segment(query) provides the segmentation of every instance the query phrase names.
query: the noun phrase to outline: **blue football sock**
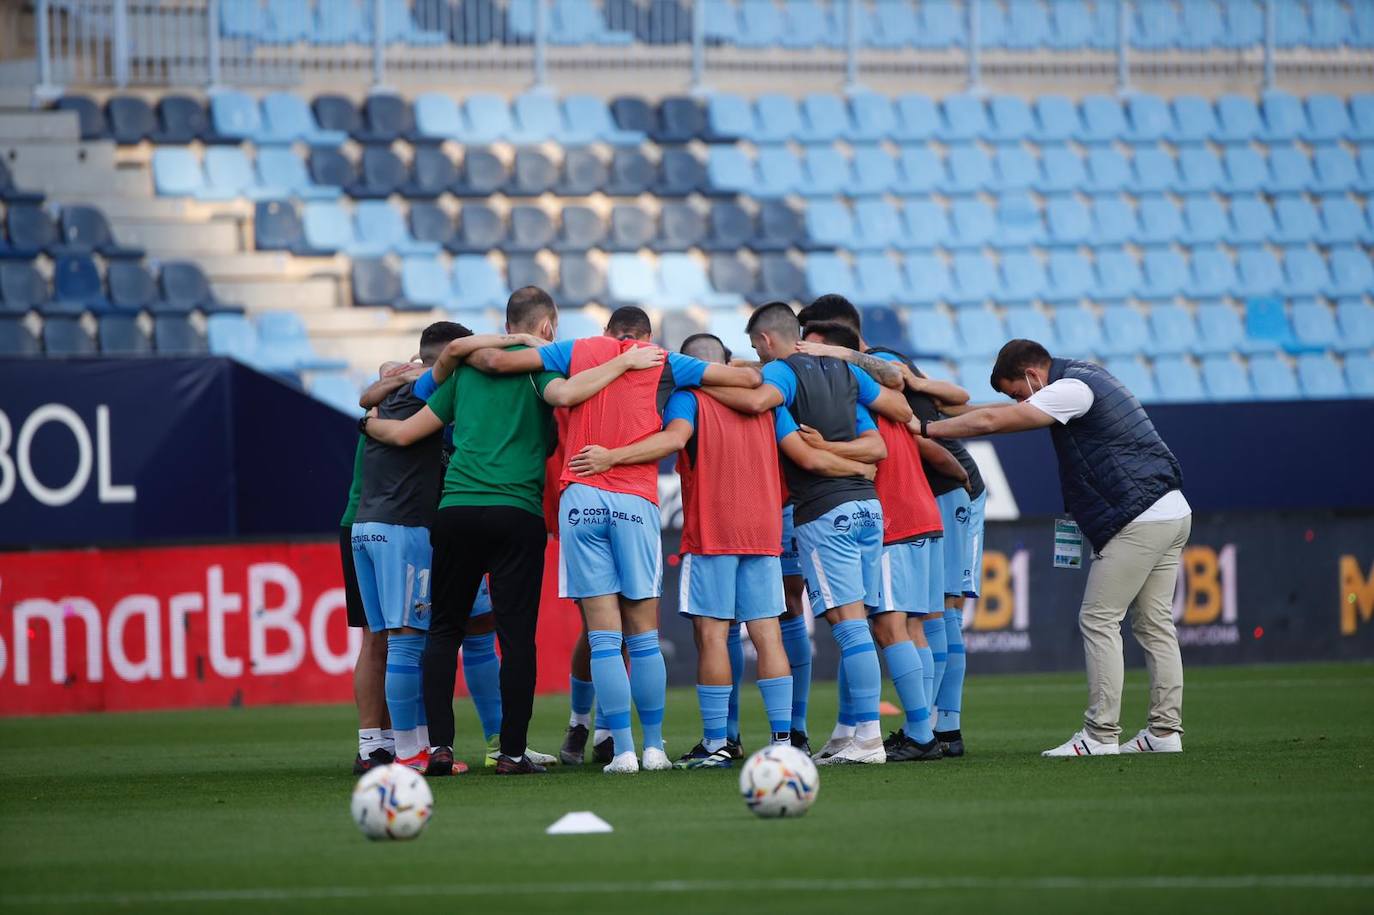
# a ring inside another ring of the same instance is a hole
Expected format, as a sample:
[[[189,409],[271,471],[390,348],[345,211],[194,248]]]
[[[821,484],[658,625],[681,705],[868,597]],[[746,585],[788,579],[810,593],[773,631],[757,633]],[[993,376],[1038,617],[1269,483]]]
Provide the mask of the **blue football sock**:
[[[927,699],[928,707],[933,705],[934,691],[934,666],[933,653],[928,646],[917,646],[917,650],[922,666],[923,689]]]
[[[628,636],[626,642],[630,658],[631,669],[629,679],[635,707],[642,727],[645,748],[663,748],[662,725],[666,700],[666,668],[660,647],[658,630]]]
[[[703,745],[710,753],[723,746],[727,735],[727,710],[731,688],[726,686],[698,684],[697,691],[699,704],[703,725]]]
[[[605,727],[612,734],[615,754],[635,751],[630,724],[630,683],[621,653],[622,635],[619,631],[590,631],[588,635],[591,652],[591,670],[597,700],[599,729],[603,718]]]
[[[838,701],[837,724],[851,729],[857,724],[857,720],[848,687],[845,665],[841,662],[837,671],[837,685]]]
[[[928,697],[932,705],[936,704],[947,664],[948,648],[946,629],[943,617],[926,618],[922,625],[931,650],[934,667],[934,679]]]
[[[938,718],[937,729],[943,732],[960,730],[960,713],[967,662],[962,630],[962,610],[946,609],[944,619],[948,643],[948,655],[944,678],[937,698]]]
[[[730,626],[727,642],[727,648],[730,660],[732,684],[729,700],[727,720],[727,736],[732,739],[738,741],[740,737],[739,714],[739,691],[744,668],[744,653],[741,638],[741,627],[736,623]]]
[[[928,701],[924,689],[923,672],[919,653],[912,641],[902,641],[889,646],[883,651],[890,676],[896,688],[906,716],[905,728],[909,736],[921,743],[927,743],[933,738]]]
[[[857,725],[861,728],[870,721],[876,723],[879,719],[879,707],[881,688],[881,672],[876,653],[876,649],[867,620],[845,620],[833,626],[833,633],[841,651],[841,662]]]
[[[790,736],[791,723],[793,677],[785,676],[758,680],[758,686],[774,738]]]
[[[791,728],[802,733],[807,733],[807,709],[811,684],[812,644],[804,616],[781,620],[782,642],[788,658],[793,680],[792,692]]]
[[[572,715],[570,724],[580,724],[585,727],[592,723],[590,718],[595,696],[594,683],[570,675],[570,702]]]
[[[495,651],[495,633],[466,636],[462,644],[462,663],[465,682],[476,711],[485,738],[489,739],[501,732],[502,708],[500,684],[500,663]]]
[[[384,684],[386,701],[396,739],[397,755],[403,758],[414,757],[420,750],[417,731],[419,725],[417,708],[421,703],[420,662],[426,639],[424,635],[393,635],[388,640]]]

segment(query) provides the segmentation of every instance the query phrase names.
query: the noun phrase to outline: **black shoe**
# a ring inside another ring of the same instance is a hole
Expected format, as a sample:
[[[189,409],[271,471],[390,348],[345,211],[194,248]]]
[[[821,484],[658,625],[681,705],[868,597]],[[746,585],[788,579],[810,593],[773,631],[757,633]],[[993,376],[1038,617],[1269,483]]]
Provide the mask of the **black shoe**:
[[[893,745],[887,748],[887,761],[892,762],[919,761],[930,761],[939,760],[942,756],[940,742],[934,738],[926,744],[919,743],[901,731],[893,736],[899,738]]]
[[[677,760],[677,764],[686,764],[696,760],[704,759],[711,755],[710,751],[706,750],[702,742],[699,742]],[[685,766],[679,765],[680,768]]]
[[[543,774],[547,772],[546,768],[531,761],[528,754],[524,755],[517,761],[502,753],[498,758],[495,768],[495,775],[512,775]]]
[[[580,765],[584,764],[586,744],[589,736],[588,728],[581,725],[569,725],[565,735],[565,740],[558,757],[563,765]]]
[[[424,773],[428,777],[452,776],[454,772],[454,754],[452,748],[446,747],[441,747],[433,750],[430,754],[428,763]]]
[[[603,740],[595,744],[593,748],[593,758],[595,763],[602,765],[610,763],[614,757],[614,742],[612,737],[608,736]]]
[[[362,775],[376,767],[391,764],[394,760],[394,756],[386,750],[378,748],[372,751],[366,759],[360,755],[354,756],[353,775]]]
[[[942,751],[944,757],[959,758],[965,756],[965,748],[960,730],[944,732],[935,732],[934,736],[940,743]]]
[[[742,747],[742,741],[738,738],[726,738],[725,749],[730,759],[735,760],[740,760],[744,758]]]
[[[900,745],[907,738],[903,728],[890,733],[883,743],[884,749],[890,753],[894,748]]]
[[[812,753],[808,735],[804,732],[794,729],[790,733],[791,745],[795,748],[805,752],[809,757]]]

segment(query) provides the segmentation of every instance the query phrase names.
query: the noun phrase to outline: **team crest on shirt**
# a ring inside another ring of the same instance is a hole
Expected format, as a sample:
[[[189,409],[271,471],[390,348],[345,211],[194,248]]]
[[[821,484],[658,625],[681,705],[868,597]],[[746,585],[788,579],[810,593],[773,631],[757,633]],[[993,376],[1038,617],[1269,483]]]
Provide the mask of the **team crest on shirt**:
[[[833,524],[835,530],[842,533],[850,530],[852,522],[849,515],[839,515],[834,519]]]

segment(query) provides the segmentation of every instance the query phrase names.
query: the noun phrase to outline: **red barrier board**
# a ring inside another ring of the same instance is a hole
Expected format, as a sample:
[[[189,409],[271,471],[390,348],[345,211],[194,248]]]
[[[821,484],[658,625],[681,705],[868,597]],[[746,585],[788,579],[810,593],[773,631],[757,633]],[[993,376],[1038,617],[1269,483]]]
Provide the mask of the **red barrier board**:
[[[352,701],[351,675],[361,633],[347,628],[337,542],[319,543],[228,545],[144,549],[80,550],[0,554],[0,715]],[[539,690],[566,690],[571,648],[580,628],[575,604],[556,598],[556,541],[548,549],[539,632]]]

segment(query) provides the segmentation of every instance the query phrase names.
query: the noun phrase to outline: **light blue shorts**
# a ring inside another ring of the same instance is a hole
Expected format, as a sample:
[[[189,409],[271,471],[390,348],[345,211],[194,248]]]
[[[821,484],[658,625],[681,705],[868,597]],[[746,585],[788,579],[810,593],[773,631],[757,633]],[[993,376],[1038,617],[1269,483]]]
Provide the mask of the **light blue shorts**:
[[[643,497],[606,491],[582,484],[572,484],[563,491],[560,501],[559,593],[561,597],[578,599],[618,593],[631,601],[660,597],[662,581],[660,517],[656,505]]]
[[[684,616],[696,616],[746,623],[756,620],[779,617],[785,608],[779,557],[755,555],[708,555],[684,554],[681,562],[679,588],[679,613]]]
[[[803,572],[799,556],[799,551],[794,526],[794,505],[784,505],[782,517],[782,535],[780,561],[783,576],[802,576]]]
[[[492,613],[492,604],[488,582],[488,576],[483,575],[473,607],[470,614],[470,618],[475,618]]]
[[[881,579],[882,541],[882,509],[877,499],[843,503],[815,520],[795,527],[812,612],[819,616],[836,607],[862,601],[872,612],[882,605]]]
[[[943,588],[946,596],[964,596],[966,576],[970,574],[970,565],[966,556],[969,539],[969,531],[972,514],[969,497],[966,490],[959,488],[936,498],[941,515],[944,533],[944,569]]]
[[[369,629],[374,632],[406,627],[428,631],[431,617],[430,586],[432,554],[428,529],[375,522],[363,522],[352,525],[352,544],[357,581]]]
[[[909,614],[932,612],[928,609],[932,595],[929,540],[898,543],[885,546],[882,557],[882,603],[879,612],[901,612]],[[937,594],[935,607],[942,607],[942,595]],[[937,587],[933,590],[938,592],[942,589]]]
[[[970,503],[970,514],[967,530],[965,557],[966,568],[963,580],[963,592],[966,597],[978,597],[980,593],[982,573],[984,541],[985,515],[987,496],[986,490]]]

